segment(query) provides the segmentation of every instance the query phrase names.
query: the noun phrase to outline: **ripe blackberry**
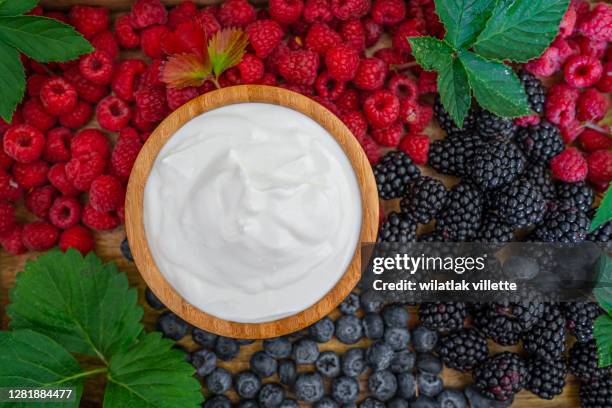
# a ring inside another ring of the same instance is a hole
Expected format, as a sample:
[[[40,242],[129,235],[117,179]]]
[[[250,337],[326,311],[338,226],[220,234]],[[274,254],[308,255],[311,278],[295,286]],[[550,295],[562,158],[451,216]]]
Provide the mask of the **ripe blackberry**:
[[[377,184],[379,195],[382,199],[389,199],[400,198],[404,193],[409,183],[414,180],[420,175],[420,171],[407,154],[402,151],[393,151],[386,154],[374,168],[374,174]]]
[[[526,168],[522,176],[522,177],[540,190],[545,200],[549,201],[556,198],[556,189],[552,179],[551,174],[547,166],[536,164],[532,164]]]
[[[585,343],[575,343],[569,351],[569,356],[568,365],[570,372],[583,381],[587,382],[596,379],[600,379],[612,375],[612,367],[598,367],[598,353],[596,341],[592,340]]]
[[[565,319],[560,308],[553,304],[546,304],[542,318],[528,331],[523,336],[523,347],[530,355],[544,361],[555,361],[560,359],[564,353],[566,336],[565,335]]]
[[[534,232],[536,238],[543,242],[575,243],[581,242],[585,239],[589,225],[589,218],[585,213],[577,208],[569,206],[567,203],[554,203],[551,210],[548,211],[542,224],[537,227]]]
[[[526,161],[524,155],[514,143],[501,140],[493,140],[476,149],[473,156],[467,164],[468,177],[481,188],[485,190],[498,188],[511,183],[518,178],[520,174],[524,171]]]
[[[509,352],[502,352],[493,356],[486,360],[474,370],[473,374],[475,387],[486,397],[492,399],[500,401],[505,401],[513,398],[526,384],[529,376],[526,364],[519,355]]]
[[[517,127],[516,126],[511,118],[506,118],[500,117],[484,109],[479,112],[476,118],[476,123],[475,130],[484,140],[497,139],[509,139],[514,136]]]
[[[449,191],[447,204],[441,211],[437,218],[436,230],[446,239],[457,241],[463,241],[474,237],[480,228],[483,210],[483,198],[479,189],[471,184],[465,183],[459,183]]]
[[[425,224],[435,217],[445,204],[447,197],[447,192],[446,188],[442,182],[436,179],[425,176],[421,176],[413,183],[408,188],[405,197],[401,200],[400,205],[402,212],[407,213],[418,222]]]
[[[540,223],[543,219],[545,215],[546,203],[540,190],[525,179],[518,179],[511,184],[500,189],[494,192],[492,196],[493,207],[503,221],[515,228],[521,228]]]
[[[565,378],[567,374],[567,365],[564,360],[551,361],[547,361],[535,359],[530,359],[528,363],[529,380],[525,387],[530,391],[544,400],[551,400],[556,396],[561,394],[565,385]]]
[[[499,216],[493,213],[488,213],[484,217],[480,228],[475,238],[475,241],[485,243],[502,243],[514,241],[515,237],[512,226],[503,221]]]
[[[543,87],[541,81],[531,74],[525,70],[520,70],[518,74],[519,79],[525,89],[527,95],[528,101],[533,111],[537,113],[542,113],[544,109],[545,99],[545,92]]]
[[[476,118],[478,113],[478,109],[476,106],[472,106],[464,120],[463,127],[459,129],[453,120],[444,108],[438,95],[435,100],[435,103],[433,108],[435,117],[437,120],[439,125],[449,136],[455,134],[461,134],[472,130],[476,124]]]
[[[422,325],[428,328],[442,332],[450,332],[458,329],[463,328],[465,320],[468,314],[466,304],[463,302],[425,302],[420,304],[418,314]]]
[[[428,164],[433,168],[440,173],[449,175],[462,176],[466,175],[467,162],[471,159],[474,154],[475,150],[483,144],[482,139],[477,134],[472,132],[463,134],[459,133],[450,135],[444,139],[434,140],[430,145],[428,156]]]
[[[609,221],[598,227],[595,231],[587,235],[587,240],[594,242],[610,242],[612,239],[612,221]]]
[[[470,371],[487,358],[489,351],[486,338],[481,333],[474,329],[469,328],[459,330],[440,338],[436,347],[436,351],[443,361],[446,366],[464,372]]]
[[[403,243],[414,242],[416,239],[416,232],[417,224],[411,217],[403,213],[391,212],[381,226],[379,232],[377,242],[381,243],[386,242]]]
[[[580,384],[580,400],[582,408],[607,408],[612,406],[612,376],[608,376],[600,379],[595,379],[591,381]]]
[[[529,161],[536,163],[547,163],[553,157],[560,153],[564,149],[564,144],[559,130],[555,125],[543,119],[541,122],[535,125],[520,128],[517,132],[516,140],[519,146],[526,156]]]
[[[582,343],[587,342],[593,339],[593,327],[594,321],[604,312],[596,302],[589,302],[579,301],[577,302],[570,302],[564,303],[562,309],[566,322],[567,327],[576,338],[577,341]]]
[[[577,208],[581,211],[586,212],[591,208],[594,200],[594,194],[592,189],[584,182],[571,183],[563,182],[559,182],[556,186],[557,200],[560,202],[566,203],[573,207]]]

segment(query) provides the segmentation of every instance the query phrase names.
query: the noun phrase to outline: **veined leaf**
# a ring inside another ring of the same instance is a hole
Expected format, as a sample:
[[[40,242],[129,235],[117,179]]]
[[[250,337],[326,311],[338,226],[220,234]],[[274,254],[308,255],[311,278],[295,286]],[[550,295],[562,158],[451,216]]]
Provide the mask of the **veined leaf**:
[[[593,232],[599,227],[612,219],[612,184],[607,190],[597,210],[589,228],[589,232]]]
[[[169,57],[163,68],[162,77],[162,81],[174,88],[196,87],[201,86],[204,82],[212,73],[212,68],[207,54],[202,55],[190,54],[181,54]]]
[[[441,101],[445,109],[449,114],[457,126],[461,128],[471,105],[471,94],[467,75],[464,67],[459,59],[456,58],[439,70],[437,82]]]
[[[427,36],[420,36],[418,37],[412,37],[407,39],[411,45],[412,51],[417,63],[426,71],[430,71],[434,70],[439,71],[444,67],[448,65],[452,62],[454,50],[445,42],[433,37]]]
[[[22,14],[27,12],[33,9],[37,4],[39,0],[5,0],[0,2],[0,16],[14,16]]]
[[[208,46],[208,53],[213,73],[217,78],[226,70],[236,65],[241,61],[248,44],[248,37],[243,30],[234,28],[224,29],[217,32],[210,40]]]
[[[456,49],[465,48],[469,47],[483,29],[495,5],[496,0],[435,0],[436,12],[440,18],[446,30],[445,40]]]
[[[598,274],[598,285],[594,288],[593,293],[599,304],[608,314],[612,316],[612,258],[604,252],[600,257],[597,268]]]
[[[601,315],[595,320],[594,327],[594,336],[598,347],[599,365],[601,367],[606,367],[612,365],[612,316],[608,315]]]
[[[0,40],[0,116],[5,122],[10,123],[15,109],[18,104],[22,99],[25,91],[26,83],[24,69],[18,51]]]

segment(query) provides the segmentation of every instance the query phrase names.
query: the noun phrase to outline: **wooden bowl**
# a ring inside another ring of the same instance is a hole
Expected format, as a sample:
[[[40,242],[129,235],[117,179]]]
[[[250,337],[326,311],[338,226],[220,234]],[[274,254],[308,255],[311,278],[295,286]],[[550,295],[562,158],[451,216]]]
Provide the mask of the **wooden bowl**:
[[[257,102],[279,105],[301,112],[323,126],[341,147],[351,163],[360,187],[362,218],[360,242],[374,242],[377,234],[379,205],[376,185],[370,165],[361,147],[349,130],[334,114],[308,97],[281,88],[256,85],[245,85],[226,88],[207,93],[190,101],[168,116],[153,132],[143,147],[136,161],[128,183],[125,209],[127,234],[134,260],[143,279],[160,300],[172,311],[186,321],[199,328],[227,337],[251,339],[269,338],[294,332],[312,324],[328,314],[346,297],[359,281],[361,272],[361,248],[358,244],[350,265],[334,287],[317,302],[305,310],[291,316],[273,321],[260,323],[242,323],[223,320],[204,312],[188,303],[166,280],[154,262],[146,237],[143,216],[144,189],[155,159],[164,145],[186,122],[203,113],[224,106],[238,103]]]

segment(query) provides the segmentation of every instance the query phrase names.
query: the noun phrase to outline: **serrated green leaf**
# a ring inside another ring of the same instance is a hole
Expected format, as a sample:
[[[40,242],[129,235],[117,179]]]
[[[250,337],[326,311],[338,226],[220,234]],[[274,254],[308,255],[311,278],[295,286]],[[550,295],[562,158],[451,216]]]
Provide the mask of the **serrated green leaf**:
[[[7,0],[5,1],[0,1],[0,16],[14,16],[22,14],[27,12],[33,9],[37,4],[39,0]]]
[[[497,3],[485,27],[478,36],[473,46],[475,52],[486,58],[502,61],[526,62],[541,55],[556,36],[561,21],[568,7],[570,0],[504,0]]]
[[[452,62],[454,50],[447,44],[445,42],[433,37],[427,36],[421,36],[417,37],[412,37],[407,39],[411,45],[412,51],[417,63],[426,71],[441,70],[444,66],[448,65]]]
[[[482,107],[500,116],[507,117],[518,117],[532,114],[525,91],[514,71],[509,67],[501,63],[487,60],[469,51],[460,53],[459,57],[466,71],[470,86],[476,99]]]
[[[20,330],[12,332],[0,332],[0,383],[0,387],[24,388],[29,387],[33,388],[58,387],[74,387],[76,391],[75,402],[44,403],[44,407],[78,407],[83,389],[85,375],[76,360],[67,350],[47,336],[30,330]],[[32,407],[33,403],[25,403],[0,404],[4,407]]]
[[[612,184],[606,191],[602,200],[597,210],[589,228],[589,232],[592,232],[605,223],[612,220]]]
[[[612,317],[609,315],[601,315],[595,320],[594,327],[594,336],[598,347],[599,365],[601,367],[606,367],[612,365]]]
[[[471,104],[471,94],[468,80],[466,72],[460,60],[455,58],[451,63],[443,67],[438,73],[437,83],[441,101],[445,109],[459,128],[463,127],[463,123]]]
[[[117,271],[116,265],[109,263],[105,264],[92,252],[84,258],[76,250],[70,250],[64,254],[58,250],[52,250],[35,260],[26,263],[25,271],[17,274],[16,284],[10,293],[11,303],[6,310],[11,319],[11,327],[15,329],[29,328],[49,336],[72,352],[97,356],[107,362],[113,354],[124,350],[131,346],[143,328],[140,320],[143,314],[143,308],[137,304],[137,290],[129,288],[126,275]]]
[[[160,333],[151,333],[146,335],[130,349],[113,357],[110,363],[107,386],[104,397],[104,408],[119,407],[141,408],[152,407],[166,408],[182,407],[199,407],[203,399],[200,389],[200,384],[193,376],[194,368],[185,361],[183,352],[172,348],[174,342],[162,338]]]
[[[486,23],[490,16],[497,0],[435,0],[436,12],[440,18],[446,30],[445,40],[456,49],[467,48],[471,45],[478,35],[484,28]]]
[[[54,19],[37,16],[18,16],[16,17],[0,17],[0,40],[5,42],[18,49],[29,57],[41,62],[66,61],[73,60],[79,56],[93,51],[93,47],[71,26]]]
[[[612,316],[612,258],[604,252],[600,258],[597,266],[598,280],[598,285],[594,288],[593,293],[599,304],[608,314]]]
[[[0,116],[5,122],[10,123],[12,119],[13,112],[18,104],[22,99],[25,92],[26,83],[24,69],[20,59],[19,52],[7,44],[0,41]]]

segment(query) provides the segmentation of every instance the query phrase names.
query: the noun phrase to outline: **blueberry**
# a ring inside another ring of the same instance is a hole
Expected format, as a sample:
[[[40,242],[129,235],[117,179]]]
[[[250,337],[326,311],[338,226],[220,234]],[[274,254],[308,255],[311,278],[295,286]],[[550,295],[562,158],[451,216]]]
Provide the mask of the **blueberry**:
[[[374,398],[370,397],[368,397],[360,403],[359,408],[386,408],[386,405],[382,402]]]
[[[324,394],[324,383],[323,378],[319,373],[313,372],[305,372],[298,375],[295,382],[294,389],[297,399],[309,403],[313,403],[321,399]]]
[[[331,386],[331,394],[334,399],[338,402],[344,404],[355,402],[358,399],[360,390],[358,381],[352,377],[345,376],[334,379]]]
[[[208,332],[204,330],[194,327],[192,331],[192,337],[194,342],[199,345],[205,348],[211,349],[211,350],[215,348],[215,345],[218,337],[216,334]]]
[[[440,358],[429,353],[418,354],[417,361],[417,368],[420,372],[424,372],[432,374],[437,375],[441,373],[443,368],[443,364]]]
[[[416,360],[415,354],[410,351],[406,349],[406,350],[395,351],[389,367],[392,372],[396,373],[410,372],[414,368]]]
[[[287,359],[279,361],[278,366],[278,372],[280,383],[286,385],[290,386],[294,384],[296,378],[297,372],[295,363],[290,360]]]
[[[459,391],[451,389],[448,389],[441,392],[436,398],[439,405],[444,408],[468,408],[468,404],[466,399],[463,393]]]
[[[231,400],[227,397],[223,395],[216,395],[206,400],[203,405],[204,408],[231,408],[232,406]]]
[[[332,339],[335,329],[333,320],[328,317],[325,317],[309,327],[308,331],[311,337],[316,341],[320,343],[325,343]]]
[[[411,400],[415,397],[417,389],[416,380],[413,374],[409,372],[403,372],[396,375],[397,380],[398,388],[397,396],[403,398],[407,400]]]
[[[409,315],[407,310],[404,306],[397,304],[392,304],[385,307],[384,308],[382,313],[384,322],[387,327],[393,327],[406,328],[408,324]]]
[[[145,298],[145,300],[150,307],[156,310],[160,310],[165,308],[165,306],[157,297],[151,290],[151,289],[147,287],[144,292]]]
[[[396,397],[387,403],[386,406],[388,408],[410,408],[410,406],[407,400],[400,398]]]
[[[323,351],[318,357],[315,363],[315,367],[318,372],[327,378],[334,378],[340,375],[341,369],[340,358],[336,352],[332,351]]]
[[[420,395],[424,395],[430,397],[434,397],[440,393],[443,389],[443,383],[441,378],[433,374],[422,372],[417,375],[417,383]]]
[[[215,351],[217,355],[221,360],[228,361],[234,359],[240,350],[240,346],[236,340],[228,337],[219,336],[216,342],[215,347]]]
[[[345,344],[353,344],[357,342],[362,336],[362,326],[360,317],[349,315],[343,315],[336,320],[335,325],[335,334],[339,341]]]
[[[319,352],[317,343],[310,339],[302,339],[295,343],[293,350],[293,357],[297,365],[298,364],[313,364],[319,356]]]
[[[421,395],[412,403],[411,408],[440,408],[440,406],[435,400],[430,397],[423,395]]]
[[[513,397],[505,401],[501,401],[491,400],[482,395],[474,386],[470,386],[465,389],[464,393],[470,404],[471,408],[507,408],[511,406],[513,402]]]
[[[243,371],[235,375],[234,380],[234,387],[237,393],[241,398],[250,399],[256,397],[262,385],[261,380],[258,375],[251,371]]]
[[[374,371],[368,379],[368,388],[371,394],[376,398],[382,401],[390,400],[396,394],[397,388],[397,383],[396,376],[388,370]]]
[[[263,349],[272,357],[276,359],[287,358],[291,356],[292,349],[292,345],[288,338],[284,337],[278,337],[276,338],[268,339],[264,340],[263,345]]]
[[[259,408],[259,404],[256,401],[252,400],[241,400],[236,406],[236,408]]]
[[[384,299],[382,295],[377,291],[372,290],[368,290],[361,293],[360,302],[361,306],[366,313],[378,313],[381,311],[384,304]]]
[[[134,261],[132,253],[127,238],[124,238],[120,245],[120,250],[123,257],[129,261],[132,262]]]
[[[275,374],[277,370],[277,361],[273,358],[265,351],[259,351],[254,353],[251,357],[250,362],[251,369],[262,378],[266,378],[271,376]]]
[[[438,337],[438,333],[429,329],[424,326],[419,326],[413,330],[412,334],[412,338],[413,346],[416,352],[422,353],[432,351],[437,343]]]
[[[193,365],[196,370],[196,374],[201,377],[204,377],[211,373],[216,367],[217,360],[217,356],[211,351],[203,348],[193,352],[189,354],[189,362]]]
[[[363,349],[359,348],[354,348],[346,351],[343,355],[341,359],[341,363],[342,371],[346,376],[352,377],[356,377],[363,373],[366,368],[366,362],[365,362]]]
[[[384,337],[384,342],[390,346],[394,351],[398,351],[406,348],[410,341],[410,334],[407,328],[391,327],[385,328]]]
[[[359,297],[356,293],[352,292],[340,303],[339,308],[340,312],[347,315],[355,315],[360,307],[360,302]]]
[[[339,407],[338,403],[331,398],[326,396],[327,397],[324,397],[313,405],[313,408],[339,408]]]
[[[177,341],[184,337],[188,332],[189,328],[189,324],[184,321],[179,317],[170,311],[166,311],[159,315],[157,319],[156,325],[156,329],[162,332],[164,336],[173,340]]]
[[[258,398],[259,405],[263,408],[276,408],[280,407],[283,402],[285,398],[285,393],[283,387],[278,384],[273,383],[264,384],[259,393]]]
[[[215,394],[222,394],[230,389],[232,385],[232,377],[229,371],[221,367],[217,367],[207,376],[205,378],[205,384],[209,391]]]
[[[279,407],[280,408],[299,408],[299,404],[296,400],[285,398]]]
[[[355,403],[346,403],[348,404],[343,404],[341,408],[357,408],[357,404]]]
[[[363,330],[365,337],[371,340],[377,340],[382,338],[384,334],[384,323],[382,318],[379,314],[369,313],[363,317],[362,322]]]
[[[378,342],[373,343],[366,349],[365,356],[366,363],[375,371],[387,369],[389,367],[393,357],[394,353],[390,346],[382,342],[378,341]]]

